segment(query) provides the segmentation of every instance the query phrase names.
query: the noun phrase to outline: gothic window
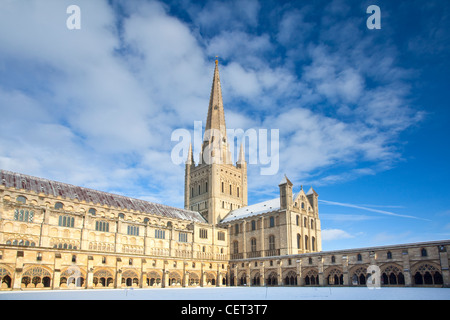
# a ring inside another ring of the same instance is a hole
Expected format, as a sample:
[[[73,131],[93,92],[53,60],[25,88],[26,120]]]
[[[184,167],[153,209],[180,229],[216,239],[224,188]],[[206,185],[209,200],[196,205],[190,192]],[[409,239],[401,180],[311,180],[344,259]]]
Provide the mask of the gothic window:
[[[362,256],[363,255],[359,254],[357,256],[357,261],[362,261]]]
[[[308,236],[305,235],[305,249],[308,250],[309,249],[308,244]]]
[[[238,241],[234,241],[233,244],[233,253],[235,254],[239,253],[239,245]]]
[[[14,213],[14,220],[17,221],[29,222],[33,222],[34,214],[34,213],[35,212],[22,209],[16,209]]]
[[[187,242],[188,237],[187,233],[181,232],[179,234],[179,242]]]
[[[74,227],[74,217],[66,216],[59,216],[58,226],[67,227]]]
[[[135,226],[128,226],[127,229],[127,234],[130,235],[139,236],[139,227]]]
[[[235,235],[239,234],[239,224],[236,224],[235,227]]]
[[[271,228],[275,226],[275,218],[274,217],[270,217],[269,220],[269,227],[271,227]]]
[[[297,248],[300,249],[301,249],[301,235],[299,234],[297,234]]]
[[[96,209],[92,208],[90,208],[88,212],[92,215],[95,216],[96,214]]]
[[[334,263],[336,262],[335,256],[332,256],[331,258],[331,262]]]
[[[387,254],[387,259],[392,259],[392,252],[388,251]]]
[[[118,216],[119,219],[124,219],[125,217],[126,216],[122,213],[119,213]],[[147,217],[146,219],[148,219]]]
[[[421,251],[421,255],[422,257],[426,257],[427,255],[427,250],[424,248],[422,248]]]
[[[307,219],[305,216],[304,221],[304,222],[303,226],[306,227],[307,227]]]
[[[299,226],[300,222],[300,218],[298,214],[296,217],[296,225]]]
[[[18,196],[16,199],[16,201],[21,203],[26,204],[27,199],[23,196]]]
[[[207,239],[207,229],[201,229],[200,228],[199,233],[200,238],[205,239]]]
[[[104,221],[96,221],[95,228],[96,232],[97,231],[109,232],[109,223]]]
[[[312,249],[312,251],[315,251],[315,237],[312,237],[311,243]]]
[[[270,235],[269,238],[269,250],[275,250],[275,237],[274,235]]]
[[[58,209],[63,209],[63,204],[60,202],[56,202],[54,208],[55,209],[60,210]]]
[[[240,197],[240,190],[238,186],[237,189],[237,197]]]
[[[256,230],[256,222],[257,221],[253,220],[251,222],[251,229],[252,231]]]
[[[315,228],[314,227],[314,220],[311,220],[311,229]]]
[[[256,252],[256,240],[257,239],[253,238],[251,240],[251,252]]]
[[[163,230],[156,229],[155,232],[155,238],[161,239],[165,239],[165,231]]]

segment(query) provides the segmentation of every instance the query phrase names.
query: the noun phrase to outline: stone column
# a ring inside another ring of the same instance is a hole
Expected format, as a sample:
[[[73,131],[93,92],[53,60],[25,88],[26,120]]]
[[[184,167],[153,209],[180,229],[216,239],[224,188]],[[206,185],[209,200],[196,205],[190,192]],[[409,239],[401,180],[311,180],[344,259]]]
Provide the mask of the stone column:
[[[299,286],[303,285],[302,280],[302,275],[301,277],[302,271],[302,263],[301,259],[297,259],[296,262],[297,284]]]

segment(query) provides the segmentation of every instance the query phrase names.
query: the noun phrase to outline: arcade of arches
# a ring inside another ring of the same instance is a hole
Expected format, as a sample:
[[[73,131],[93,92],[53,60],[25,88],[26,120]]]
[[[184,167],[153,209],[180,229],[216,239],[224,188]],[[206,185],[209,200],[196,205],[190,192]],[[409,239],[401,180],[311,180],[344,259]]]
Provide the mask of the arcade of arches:
[[[21,248],[21,252],[11,248],[2,248],[0,252],[0,290],[109,288],[117,288],[134,287],[139,288],[156,287],[223,286],[363,286],[377,282],[381,286],[428,286],[449,287],[449,275],[447,250],[450,244],[423,243],[418,246],[411,246],[407,248],[383,248],[377,251],[370,248],[359,253],[351,252],[326,252],[303,255],[289,256],[274,260],[266,259],[259,260],[231,261],[227,264],[193,261],[178,263],[173,261],[153,259],[120,258],[116,257],[114,266],[106,264],[113,259],[95,256],[88,256],[83,259],[80,253],[76,260],[72,254],[70,259],[64,259],[64,253],[55,254],[56,259],[43,263],[34,259],[23,261],[23,257],[41,256],[32,248]],[[77,264],[72,261],[82,261],[88,264]],[[8,257],[22,257],[14,261]],[[128,262],[135,262],[130,265],[121,261]]]

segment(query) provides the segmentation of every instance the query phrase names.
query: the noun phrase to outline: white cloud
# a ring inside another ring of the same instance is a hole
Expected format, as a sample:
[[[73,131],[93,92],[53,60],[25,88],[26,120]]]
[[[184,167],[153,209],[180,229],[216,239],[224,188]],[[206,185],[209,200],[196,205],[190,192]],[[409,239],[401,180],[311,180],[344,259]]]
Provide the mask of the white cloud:
[[[346,239],[353,238],[355,237],[351,235],[345,231],[340,229],[325,229],[321,231],[322,240],[325,241],[330,241]]]

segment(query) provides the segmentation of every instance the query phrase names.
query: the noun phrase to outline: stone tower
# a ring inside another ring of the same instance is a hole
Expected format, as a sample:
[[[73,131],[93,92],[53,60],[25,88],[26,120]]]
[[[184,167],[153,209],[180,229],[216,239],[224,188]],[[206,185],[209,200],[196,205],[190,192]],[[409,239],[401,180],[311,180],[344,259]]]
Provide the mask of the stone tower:
[[[238,161],[234,166],[227,138],[223,100],[219,74],[218,62],[216,59],[212,86],[203,141],[198,164],[196,165],[193,158],[192,146],[190,146],[185,172],[185,209],[197,211],[211,224],[217,224],[232,210],[247,206],[247,165],[244,150],[241,144]]]

